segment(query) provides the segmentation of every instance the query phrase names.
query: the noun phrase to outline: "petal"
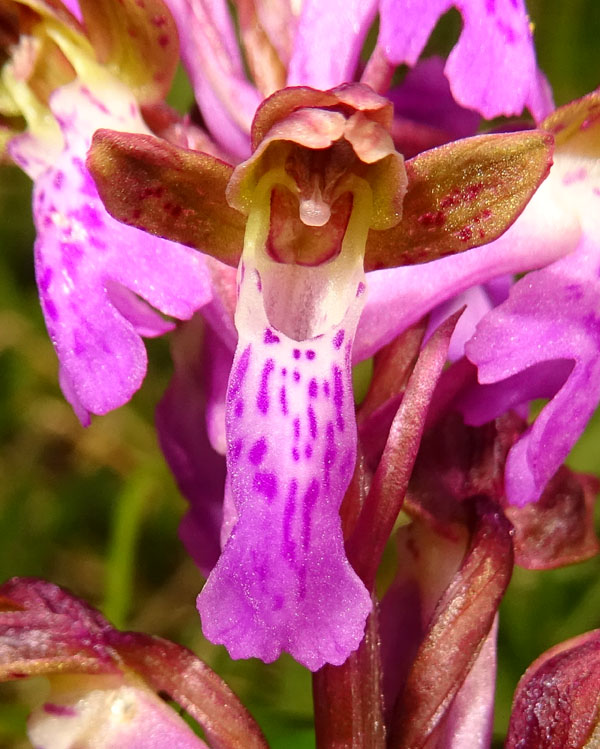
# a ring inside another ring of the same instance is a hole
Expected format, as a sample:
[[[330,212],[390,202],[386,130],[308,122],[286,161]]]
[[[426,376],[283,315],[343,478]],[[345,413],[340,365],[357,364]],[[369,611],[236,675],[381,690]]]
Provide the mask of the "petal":
[[[132,294],[137,294],[165,314],[185,319],[210,298],[210,281],[202,258],[192,251],[168,241],[155,238],[115,221],[104,210],[84,161],[93,130],[98,123],[142,131],[144,126],[133,101],[116,83],[109,91],[111,109],[81,84],[71,84],[55,93],[50,104],[61,125],[66,141],[62,155],[35,181],[34,212],[38,234],[35,247],[36,274],[46,323],[58,355],[69,392],[86,412],[103,413],[126,402],[142,383],[146,367],[146,354],[137,330],[156,334],[161,332],[161,323]]]
[[[485,284],[474,286],[435,308],[429,317],[425,340],[435,331],[442,321],[461,308],[465,308],[458,321],[451,340],[448,352],[449,361],[455,361],[464,356],[464,345],[474,334],[477,324],[495,305],[489,292],[488,287],[495,289],[505,286],[504,300],[508,296],[508,292],[512,279],[511,275],[504,275]]]
[[[506,492],[510,503],[520,505],[537,500],[546,484],[558,468],[581,433],[600,399],[600,358],[598,354],[598,306],[600,262],[600,246],[584,236],[575,252],[544,269],[531,274],[514,286],[507,301],[486,316],[477,329],[476,335],[466,346],[467,355],[477,366],[481,383],[499,382],[542,362],[558,360],[575,362],[564,384],[539,415],[530,431],[513,447],[509,455],[506,477]]]
[[[354,332],[363,303],[364,284],[359,252],[348,246],[330,264],[308,267],[275,263],[264,250],[269,224],[252,233],[256,221],[251,214],[245,249],[239,274],[240,293],[236,315],[239,341],[229,382],[227,405],[228,475],[238,518],[217,565],[198,599],[204,634],[213,642],[225,644],[233,658],[259,657],[269,663],[285,650],[313,671],[328,663],[341,664],[360,643],[371,604],[369,594],[345,558],[339,508],[355,467],[356,435],[349,355]]]
[[[496,681],[498,614],[492,627],[483,643],[472,667],[457,694],[448,713],[443,730],[443,749],[487,749],[491,744],[494,716],[494,701]]]
[[[395,115],[408,118],[422,125],[428,125],[444,130],[448,134],[447,141],[472,136],[477,132],[481,118],[477,112],[459,106],[452,97],[448,82],[443,73],[443,60],[435,56],[419,61],[414,68],[409,69],[401,85],[390,90],[387,95],[394,104]]]
[[[70,676],[55,677],[51,681],[51,692],[45,703],[32,713],[28,721],[27,732],[32,744],[39,749],[69,749],[74,746],[84,749],[159,749],[171,745],[183,749],[208,749],[207,744],[200,740],[180,716],[161,699],[146,687],[126,683],[122,676]]]
[[[63,4],[80,22],[82,20],[82,16],[81,11],[79,4],[79,0],[62,0]]]
[[[148,685],[158,693],[165,694],[172,699],[202,726],[211,747],[230,747],[234,749],[267,749],[267,744],[258,726],[248,712],[224,681],[188,649],[165,639],[134,632],[118,632],[113,630],[110,636],[111,642],[123,665],[141,676]]]
[[[265,30],[271,42],[277,50],[280,60],[287,69],[294,47],[294,42],[300,11],[294,0],[254,0],[253,4],[256,8],[257,15],[261,25]]]
[[[168,0],[168,4],[176,21],[180,38],[182,59],[193,85],[197,101],[209,130],[217,142],[237,158],[244,159],[250,155],[249,141],[248,137],[253,116],[262,98],[260,94],[246,79],[233,25],[226,2],[222,0]]]
[[[289,64],[287,86],[305,85],[325,90],[354,79],[360,51],[369,28],[375,17],[378,4],[376,0],[330,0],[326,3],[315,0],[305,0],[302,6],[302,10],[294,42],[294,50]]]
[[[453,5],[457,7],[463,17],[463,29],[456,45],[450,55],[445,70],[455,99],[462,105],[479,111],[488,119],[503,115],[518,115],[527,106],[539,123],[552,109],[552,102],[548,87],[537,68],[529,19],[522,0],[489,0],[485,4],[478,0],[424,0],[408,3],[401,0],[382,0],[380,33],[378,43],[390,61],[396,64],[405,63],[415,65],[438,19]]]
[[[100,613],[58,586],[33,578],[13,578],[0,586],[0,680],[14,680],[29,676],[47,675],[59,679],[71,694],[57,695],[60,704],[46,704],[43,713],[47,716],[78,718],[75,712],[81,708],[89,711],[88,718],[102,724],[90,731],[95,747],[165,746],[165,742],[153,743],[154,733],[144,734],[145,729],[153,724],[156,731],[167,732],[175,746],[190,747],[190,735],[170,708],[166,714],[160,711],[166,707],[148,688],[175,701],[202,726],[212,746],[255,749],[265,749],[266,744],[259,728],[225,683],[189,650],[166,640],[139,633],[116,631]],[[135,719],[139,712],[146,712],[147,721],[132,735],[121,721],[123,701],[135,703],[125,717]],[[91,681],[86,691],[75,677],[64,677],[71,674],[106,674],[108,682]],[[108,744],[96,743],[105,739],[108,725],[116,733]],[[55,743],[53,737],[47,747],[73,746]],[[104,691],[105,699],[98,699],[95,688]],[[133,683],[135,692],[120,689]],[[105,712],[107,706],[111,709],[112,724]],[[133,743],[143,735],[148,743]],[[48,723],[39,730],[50,730]]]
[[[206,413],[207,409],[205,388],[207,357],[203,349],[204,329],[200,318],[196,315],[191,321],[180,327],[173,338],[171,349],[175,367],[175,372],[167,389],[156,410],[156,423],[159,442],[168,464],[175,477],[179,489],[191,506],[180,524],[179,534],[188,551],[202,572],[207,575],[216,563],[220,552],[220,536],[223,517],[223,495],[225,483],[225,460],[212,449],[206,430]]]

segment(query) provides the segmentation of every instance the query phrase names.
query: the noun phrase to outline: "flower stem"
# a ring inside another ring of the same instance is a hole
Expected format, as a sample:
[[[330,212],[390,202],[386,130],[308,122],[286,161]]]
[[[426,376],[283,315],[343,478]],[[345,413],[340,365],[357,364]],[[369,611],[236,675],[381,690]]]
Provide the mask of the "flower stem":
[[[150,493],[153,481],[151,476],[145,471],[134,474],[117,498],[117,504],[113,517],[113,522],[107,555],[105,579],[105,597],[103,610],[107,618],[118,628],[124,628],[130,606],[136,547],[140,526],[140,519],[143,512],[145,503]]]

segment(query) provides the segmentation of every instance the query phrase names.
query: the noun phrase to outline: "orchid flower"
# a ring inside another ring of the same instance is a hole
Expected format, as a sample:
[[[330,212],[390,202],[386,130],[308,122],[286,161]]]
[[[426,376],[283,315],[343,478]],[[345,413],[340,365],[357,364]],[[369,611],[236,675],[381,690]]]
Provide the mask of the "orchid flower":
[[[506,483],[509,501],[517,506],[536,501],[580,435],[600,399],[600,360],[596,324],[600,288],[596,280],[600,266],[600,153],[598,146],[600,95],[595,92],[556,111],[541,126],[555,135],[557,144],[555,162],[547,181],[536,196],[537,208],[556,232],[555,244],[567,243],[570,253],[541,270],[526,276],[512,288],[508,300],[484,317],[466,348],[467,356],[477,365],[480,387],[466,397],[463,406],[470,422],[483,423],[508,408],[538,397],[550,398],[531,428],[512,449],[507,462]],[[531,251],[544,239],[537,236]],[[519,221],[511,231],[519,232]],[[527,209],[521,218],[527,221]]]
[[[82,422],[87,425],[90,413],[104,413],[126,402],[140,386],[146,371],[146,352],[140,336],[158,336],[174,327],[155,310],[185,320],[211,297],[210,282],[201,258],[193,251],[166,240],[153,238],[113,220],[104,209],[84,162],[94,129],[101,126],[133,132],[150,133],[139,108],[160,101],[169,88],[177,60],[177,34],[166,7],[158,0],[139,5],[134,2],[80,2],[71,6],[83,16],[86,30],[60,3],[24,1],[21,5],[33,7],[35,14],[25,15],[20,40],[2,71],[2,87],[6,97],[25,118],[27,129],[7,144],[12,159],[34,180],[35,258],[36,276],[47,329],[58,355],[62,390]]]
[[[35,747],[51,749],[161,749],[170,745],[185,749],[205,749],[210,746],[264,749],[266,744],[258,727],[228,687],[190,651],[169,641],[139,633],[118,631],[97,611],[58,586],[37,579],[15,578],[0,586],[0,681],[6,681],[46,675],[50,689],[44,701],[28,718],[28,735]],[[208,743],[200,739],[178,713],[159,696],[159,692],[168,695],[203,727]]]
[[[345,558],[338,510],[355,466],[356,438],[350,370],[354,334],[365,298],[365,268],[414,262],[468,249],[497,237],[516,216],[547,171],[551,138],[533,133],[479,137],[423,154],[405,167],[390,138],[391,112],[389,103],[364,86],[355,85],[324,92],[306,88],[283,89],[263,103],[253,123],[254,156],[233,169],[207,155],[182,150],[154,138],[98,131],[88,161],[107,209],[123,221],[185,243],[230,264],[239,262],[236,324],[238,340],[227,392],[226,425],[230,533],[220,558],[198,600],[205,634],[214,642],[226,644],[233,657],[258,656],[270,662],[285,649],[314,671],[326,663],[342,663],[359,644],[371,604],[369,595]],[[109,189],[118,173],[121,191]]]

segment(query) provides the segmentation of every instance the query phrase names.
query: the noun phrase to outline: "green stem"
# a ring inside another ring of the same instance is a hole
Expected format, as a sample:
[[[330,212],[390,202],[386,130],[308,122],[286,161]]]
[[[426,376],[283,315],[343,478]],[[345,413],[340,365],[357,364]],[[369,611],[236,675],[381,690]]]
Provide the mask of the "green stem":
[[[133,583],[137,541],[141,523],[140,522],[146,500],[150,494],[153,482],[146,470],[133,475],[117,498],[117,504],[113,517],[113,522],[106,563],[104,613],[117,628],[124,628],[130,607]]]

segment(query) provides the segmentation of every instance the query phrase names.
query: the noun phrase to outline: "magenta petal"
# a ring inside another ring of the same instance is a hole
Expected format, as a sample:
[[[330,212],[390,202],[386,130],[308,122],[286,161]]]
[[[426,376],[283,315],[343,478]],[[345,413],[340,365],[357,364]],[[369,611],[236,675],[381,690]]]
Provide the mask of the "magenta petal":
[[[146,371],[146,352],[139,335],[159,335],[172,327],[135,295],[141,297],[165,314],[186,319],[211,297],[210,280],[202,257],[190,249],[121,224],[106,213],[84,161],[92,134],[97,126],[144,131],[144,126],[133,100],[116,83],[108,107],[83,85],[76,83],[57,91],[52,97],[51,106],[63,132],[65,147],[59,157],[36,179],[34,193],[34,213],[37,231],[35,250],[36,275],[48,331],[57,351],[70,400],[78,412],[104,413],[126,402],[140,386]]]
[[[289,64],[287,86],[305,85],[325,90],[354,79],[360,51],[368,30],[375,17],[377,9],[377,0],[305,0],[299,22],[294,43],[294,50]]]
[[[533,426],[510,451],[506,469],[506,491],[509,502],[520,505],[537,500],[546,484],[558,468],[581,433],[600,399],[600,374],[598,300],[600,292],[600,246],[585,236],[575,252],[544,269],[530,274],[514,286],[508,300],[486,316],[478,326],[476,334],[466,347],[467,356],[478,366],[479,381],[485,384],[501,382],[522,372],[525,380],[527,369],[545,362],[555,362],[555,371],[546,374],[546,378],[552,376],[560,389],[539,415]],[[568,374],[561,388],[561,380]]]
[[[240,300],[236,316],[240,337],[229,382],[227,401],[228,470],[232,496],[238,517],[218,563],[198,599],[204,634],[212,642],[225,644],[233,658],[259,657],[269,663],[284,650],[313,671],[328,663],[341,664],[360,643],[371,604],[369,594],[345,557],[338,509],[353,472],[356,452],[356,432],[350,369],[350,353],[354,331],[362,303],[363,285],[360,281],[351,288],[352,301],[341,320],[316,337],[294,340],[270,325],[263,310],[263,284],[257,270],[242,266]]]
[[[261,100],[260,94],[246,79],[233,25],[226,2],[222,0],[214,0],[209,3],[204,0],[165,0],[176,22],[179,35],[182,60],[190,77],[198,103],[208,128],[216,142],[235,158],[244,159],[250,155],[250,126],[255,112]]]
[[[177,331],[173,339],[172,352],[175,365],[174,375],[156,410],[156,425],[161,448],[180,490],[191,506],[180,524],[179,535],[188,551],[202,572],[207,575],[214,566],[220,553],[220,538],[223,515],[223,496],[225,481],[225,459],[214,452],[209,442],[205,421],[206,407],[205,396],[207,352],[203,352],[202,339],[204,331],[201,319],[197,315]]]
[[[439,17],[453,6],[457,7],[463,17],[463,29],[456,45],[450,54],[445,70],[455,99],[464,106],[478,111],[489,119],[501,115],[518,115],[527,106],[537,121],[541,121],[553,108],[548,86],[537,68],[530,23],[522,0],[457,0],[424,0],[408,3],[401,0],[382,0],[379,44],[391,62],[414,65],[422,51]]]

